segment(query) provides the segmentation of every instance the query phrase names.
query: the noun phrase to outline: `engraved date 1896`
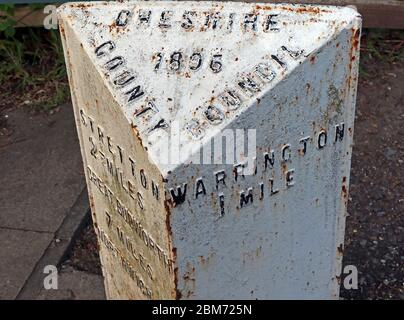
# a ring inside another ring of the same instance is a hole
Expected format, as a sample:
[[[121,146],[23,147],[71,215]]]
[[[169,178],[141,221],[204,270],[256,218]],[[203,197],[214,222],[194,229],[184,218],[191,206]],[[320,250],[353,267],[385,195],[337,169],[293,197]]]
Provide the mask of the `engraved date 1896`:
[[[206,66],[214,73],[218,73],[222,71],[223,65],[222,58],[222,54],[213,54],[209,56],[205,56],[201,51],[195,51],[188,55],[183,52],[179,51],[173,51],[175,52],[168,53],[158,52],[153,55],[152,60],[154,63],[154,71],[158,71],[165,67],[168,71],[172,71],[174,72],[186,69],[190,71],[195,72]]]

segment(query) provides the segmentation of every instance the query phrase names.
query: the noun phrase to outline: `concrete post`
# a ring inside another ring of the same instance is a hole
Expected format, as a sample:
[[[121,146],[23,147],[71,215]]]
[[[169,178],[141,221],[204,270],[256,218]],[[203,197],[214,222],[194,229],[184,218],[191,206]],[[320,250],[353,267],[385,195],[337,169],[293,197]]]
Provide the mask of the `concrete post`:
[[[98,238],[107,294],[109,299],[280,298],[338,298],[351,154],[358,66],[361,18],[352,8],[252,3],[138,1],[121,3],[77,3],[63,5],[59,10],[60,25],[94,223]]]

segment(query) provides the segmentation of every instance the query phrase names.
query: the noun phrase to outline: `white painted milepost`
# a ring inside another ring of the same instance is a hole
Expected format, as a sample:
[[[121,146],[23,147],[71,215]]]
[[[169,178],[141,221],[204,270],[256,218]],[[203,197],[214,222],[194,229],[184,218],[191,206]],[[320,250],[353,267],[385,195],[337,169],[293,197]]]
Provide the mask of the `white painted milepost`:
[[[59,20],[95,229],[98,237],[107,297],[111,299],[269,299],[273,298],[338,299],[348,191],[358,67],[361,18],[354,9],[343,7],[222,2],[133,1],[121,3],[111,2],[69,3],[59,8]]]

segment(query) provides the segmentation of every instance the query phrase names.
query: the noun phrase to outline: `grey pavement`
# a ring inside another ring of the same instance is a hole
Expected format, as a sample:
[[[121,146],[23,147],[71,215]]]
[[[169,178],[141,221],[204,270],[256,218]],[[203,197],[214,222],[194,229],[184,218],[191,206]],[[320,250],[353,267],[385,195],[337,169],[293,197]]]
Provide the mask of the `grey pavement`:
[[[0,135],[0,295],[0,299],[15,299],[33,275],[42,271],[38,266],[42,257],[60,241],[56,237],[58,233],[65,234],[68,229],[70,234],[64,238],[65,243],[63,249],[47,255],[50,262],[60,259],[64,249],[69,246],[69,240],[74,230],[71,223],[63,224],[72,207],[78,198],[83,198],[85,182],[81,157],[71,104],[64,104],[58,111],[51,115],[31,115],[27,110],[19,108],[5,112],[8,118],[7,131],[11,131],[11,135]],[[70,283],[75,283],[71,279],[75,274],[80,280],[85,278],[83,274],[63,272],[63,277]],[[84,217],[85,211],[72,214],[76,220]],[[90,298],[90,295],[80,294],[80,288],[76,287],[79,291],[75,296]],[[47,298],[47,294],[41,292],[40,297]],[[45,274],[37,274],[36,277],[45,277]]]
[[[0,255],[0,299],[14,299],[24,284],[26,280],[31,273],[35,265],[41,257],[44,251],[49,244],[53,237],[52,233],[47,233],[14,229],[0,228],[0,240],[1,244]]]
[[[37,297],[40,300],[105,300],[103,279],[101,276],[86,272],[77,270],[70,266],[66,266],[60,271],[58,279],[58,290],[43,288]]]

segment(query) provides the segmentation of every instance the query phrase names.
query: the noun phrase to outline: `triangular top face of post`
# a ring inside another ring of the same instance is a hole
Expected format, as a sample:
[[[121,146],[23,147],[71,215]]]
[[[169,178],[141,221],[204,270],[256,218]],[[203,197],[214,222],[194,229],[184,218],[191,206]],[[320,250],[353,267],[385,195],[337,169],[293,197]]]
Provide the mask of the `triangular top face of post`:
[[[183,157],[187,158],[205,142],[227,126],[255,103],[278,83],[287,77],[298,65],[310,60],[311,56],[343,30],[354,27],[359,19],[356,10],[344,7],[223,2],[137,2],[113,3],[102,2],[65,4],[59,11],[61,19],[70,26],[104,79],[106,85],[121,107],[122,111],[138,133],[143,145],[147,146],[149,155],[154,160],[158,155],[165,137],[171,135],[174,128],[181,141]],[[168,170],[169,166],[162,166],[162,171]]]

